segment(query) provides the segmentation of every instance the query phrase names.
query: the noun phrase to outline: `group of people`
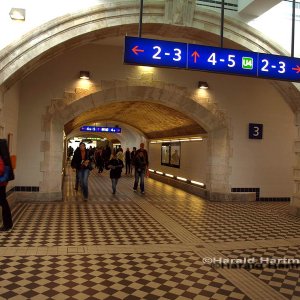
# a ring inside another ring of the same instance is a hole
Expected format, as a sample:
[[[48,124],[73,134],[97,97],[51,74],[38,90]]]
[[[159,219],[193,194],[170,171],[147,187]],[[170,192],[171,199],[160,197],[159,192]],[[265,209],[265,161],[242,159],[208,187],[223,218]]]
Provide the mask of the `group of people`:
[[[134,169],[135,178],[133,188],[136,193],[139,182],[141,193],[145,193],[144,184],[144,178],[149,164],[147,151],[144,148],[144,143],[141,143],[138,150],[134,147],[132,152],[130,152],[128,147],[124,157],[122,147],[120,147],[112,152],[108,145],[105,149],[100,149],[103,153],[100,154],[101,160],[97,155],[97,149],[92,156],[90,150],[86,149],[85,143],[81,142],[75,151],[71,163],[72,168],[76,169],[76,178],[75,189],[78,191],[79,183],[85,200],[88,200],[88,180],[89,174],[92,169],[92,160],[94,159],[101,173],[105,169],[110,170],[110,176],[112,184],[112,193],[115,195],[118,181],[121,176],[122,170],[124,167],[124,160],[125,158],[126,174],[131,174],[133,167]],[[4,232],[12,230],[13,222],[11,212],[6,195],[6,187],[9,181],[14,179],[13,170],[6,140],[0,138],[0,205],[2,208],[2,221],[3,225],[0,227],[0,231]]]
[[[80,184],[84,199],[88,200],[88,178],[89,174],[92,169],[92,163],[94,163],[98,169],[98,173],[102,173],[104,169],[109,170],[110,172],[110,177],[112,184],[112,193],[115,195],[118,181],[121,176],[125,161],[126,174],[132,174],[132,170],[134,169],[135,180],[134,181],[133,189],[136,193],[139,182],[141,193],[145,193],[144,181],[145,175],[149,164],[147,151],[144,147],[144,143],[141,143],[138,151],[135,146],[131,152],[128,147],[124,155],[122,147],[111,150],[108,144],[105,148],[101,147],[92,152],[86,146],[84,142],[81,142],[75,151],[71,163],[71,167],[76,170],[75,190],[78,190]]]

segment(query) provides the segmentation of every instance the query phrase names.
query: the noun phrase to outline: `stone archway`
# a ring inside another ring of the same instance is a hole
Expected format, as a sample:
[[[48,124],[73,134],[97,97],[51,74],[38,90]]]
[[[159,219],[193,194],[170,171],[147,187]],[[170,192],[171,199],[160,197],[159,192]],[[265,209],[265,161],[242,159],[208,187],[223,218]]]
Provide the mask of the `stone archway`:
[[[139,3],[134,0],[123,2],[102,4],[74,14],[60,17],[49,22],[25,35],[19,40],[0,51],[0,91],[4,92],[14,84],[42,65],[65,51],[99,39],[129,35],[136,35],[139,16]],[[208,45],[214,45],[219,43],[220,15],[212,11],[197,7],[194,0],[173,0],[159,1],[151,0],[144,5],[143,34],[152,34],[163,37],[180,38],[195,42],[201,42]],[[274,43],[264,38],[259,32],[240,21],[229,18],[225,19],[224,36],[227,47],[236,47],[264,53],[285,54],[284,50]],[[273,85],[278,90],[294,112],[300,112],[300,91],[291,83],[274,81]]]
[[[209,156],[207,178],[207,188],[210,193],[211,198],[223,199],[229,197],[229,155],[230,151],[228,130],[226,119],[223,113],[206,97],[202,97],[193,90],[161,82],[150,82],[146,85],[128,81],[103,81],[91,90],[80,94],[68,94],[68,98],[53,101],[44,118],[44,129],[46,139],[41,143],[45,146],[43,150],[44,154],[44,160],[42,163],[43,180],[40,184],[40,192],[50,199],[61,197],[61,177],[63,154],[63,133],[64,125],[77,115],[82,113],[89,109],[100,107],[100,106],[124,101],[140,101],[161,104],[179,111],[189,116],[203,127],[208,132],[209,146]],[[93,93],[93,97],[88,96]]]

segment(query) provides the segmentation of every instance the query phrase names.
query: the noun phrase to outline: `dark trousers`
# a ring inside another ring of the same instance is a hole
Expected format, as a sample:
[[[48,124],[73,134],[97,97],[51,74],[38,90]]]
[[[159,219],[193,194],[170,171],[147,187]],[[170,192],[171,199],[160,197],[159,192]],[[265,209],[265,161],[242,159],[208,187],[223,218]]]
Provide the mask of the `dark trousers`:
[[[114,194],[116,193],[116,189],[118,181],[119,178],[111,178],[112,185],[112,189]]]
[[[88,168],[83,168],[85,169],[80,169],[77,171],[80,185],[84,198],[88,198],[88,179],[90,171]]]
[[[134,186],[134,190],[137,190],[138,184],[140,179],[140,186],[141,192],[144,192],[144,181],[145,171],[143,170],[139,172],[136,169],[135,172],[135,177]]]
[[[75,190],[78,190],[79,185],[79,181],[78,170],[76,169],[75,185]]]
[[[2,208],[2,212],[3,226],[7,228],[11,228],[13,225],[12,219],[11,212],[9,205],[6,198],[6,186],[0,186],[0,205]]]
[[[131,174],[131,162],[129,161],[128,163],[127,161],[125,162],[126,168],[126,174]]]

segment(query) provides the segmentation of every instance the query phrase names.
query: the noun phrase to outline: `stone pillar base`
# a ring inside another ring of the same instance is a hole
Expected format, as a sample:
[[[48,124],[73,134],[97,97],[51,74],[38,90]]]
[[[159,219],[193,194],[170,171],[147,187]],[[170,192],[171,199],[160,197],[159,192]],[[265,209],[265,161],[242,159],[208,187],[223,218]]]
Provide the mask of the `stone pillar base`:
[[[300,198],[299,194],[294,194],[291,200],[289,208],[289,214],[296,216],[300,216]]]
[[[232,201],[239,202],[251,202],[256,201],[256,193],[252,192],[246,193],[231,193],[213,192],[208,192],[208,200],[213,201],[228,202]]]
[[[300,207],[292,206],[290,206],[289,209],[289,214],[300,217]]]

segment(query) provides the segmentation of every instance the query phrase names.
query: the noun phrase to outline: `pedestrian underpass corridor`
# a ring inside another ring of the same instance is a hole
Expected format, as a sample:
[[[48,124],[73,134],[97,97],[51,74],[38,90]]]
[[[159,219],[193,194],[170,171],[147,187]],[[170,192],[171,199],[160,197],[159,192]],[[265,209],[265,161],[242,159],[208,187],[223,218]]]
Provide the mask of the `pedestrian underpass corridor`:
[[[74,190],[75,172],[67,166],[64,184],[64,198],[63,202],[19,203],[13,208],[14,226],[13,231],[0,234],[0,299],[35,299],[39,300],[48,299],[201,299],[300,299],[300,266],[293,268],[287,264],[271,268],[266,265],[269,258],[300,258],[300,218],[288,215],[288,202],[264,202],[232,203],[210,202],[149,178],[146,179],[145,194],[132,192],[133,176],[123,175],[118,183],[116,196],[112,194],[111,183],[107,171],[99,175],[94,169],[89,178],[90,197],[88,201],[84,201],[80,193]],[[265,260],[263,266],[256,265],[249,269],[243,266],[236,268],[237,264],[232,260],[231,266],[226,262],[225,258],[252,258],[257,264],[261,258]]]

